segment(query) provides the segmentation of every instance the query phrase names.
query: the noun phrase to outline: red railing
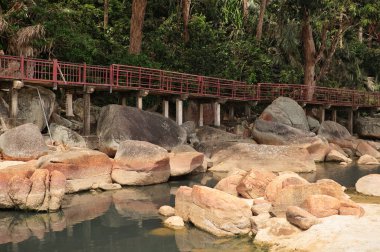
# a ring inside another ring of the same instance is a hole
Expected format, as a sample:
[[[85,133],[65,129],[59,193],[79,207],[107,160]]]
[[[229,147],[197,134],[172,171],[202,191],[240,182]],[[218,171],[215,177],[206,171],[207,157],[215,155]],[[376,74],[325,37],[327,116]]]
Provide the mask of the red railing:
[[[114,89],[135,90],[148,90],[160,94],[175,94],[180,95],[184,94],[195,97],[204,97],[225,99],[237,101],[256,101],[269,102],[281,96],[289,97],[299,102],[315,104],[326,104],[334,106],[373,107],[380,107],[380,93],[361,92],[354,90],[316,87],[312,91],[306,85],[266,83],[251,84],[244,82],[204,76],[140,67],[114,64],[110,66],[97,66],[82,64],[63,62],[55,60],[45,60],[3,55],[0,59],[0,79],[18,79],[26,82],[51,84],[55,85],[80,86],[85,85],[107,87]]]

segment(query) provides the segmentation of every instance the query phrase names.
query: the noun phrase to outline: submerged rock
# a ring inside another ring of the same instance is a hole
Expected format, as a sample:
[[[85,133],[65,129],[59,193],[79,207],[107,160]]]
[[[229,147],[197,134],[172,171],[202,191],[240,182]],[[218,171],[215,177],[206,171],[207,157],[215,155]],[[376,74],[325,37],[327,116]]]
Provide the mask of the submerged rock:
[[[174,229],[179,229],[184,228],[184,222],[182,218],[178,216],[172,216],[168,218],[164,221],[165,226],[167,226]]]
[[[170,174],[169,156],[167,151],[161,147],[147,142],[139,141],[127,140],[120,143],[115,157],[112,172],[112,180],[122,185],[148,185],[166,182],[169,178]]]
[[[0,148],[4,159],[9,160],[13,160],[26,161],[39,158],[40,157],[47,154],[48,148],[44,141],[43,137],[40,132],[39,128],[33,124],[29,123],[14,128],[7,131],[0,136]]]
[[[164,205],[166,206],[161,206],[159,209],[159,214],[166,217],[174,216],[175,214],[175,209],[173,207],[169,206]]]
[[[149,142],[167,149],[171,149],[176,146],[182,144],[186,141],[186,131],[170,119],[166,118],[159,114],[140,110],[136,108],[129,107],[118,105],[110,105],[103,107],[100,113],[97,128],[97,134],[99,138],[99,149],[110,156],[114,156],[120,143],[126,140],[136,140]]]
[[[380,163],[376,158],[370,155],[366,154],[362,156],[358,159],[357,163],[363,165],[379,165]]]

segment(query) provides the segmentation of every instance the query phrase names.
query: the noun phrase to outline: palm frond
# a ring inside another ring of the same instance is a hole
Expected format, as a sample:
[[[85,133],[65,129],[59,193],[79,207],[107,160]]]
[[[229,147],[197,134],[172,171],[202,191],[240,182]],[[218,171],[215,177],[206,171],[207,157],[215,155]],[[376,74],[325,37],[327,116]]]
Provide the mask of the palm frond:
[[[9,49],[12,54],[22,55],[27,56],[33,56],[35,53],[37,51],[33,48],[32,43],[35,40],[43,38],[45,34],[45,30],[43,26],[39,24],[38,25],[30,26],[22,28],[14,35],[11,37],[9,45]]]
[[[4,32],[7,28],[8,27],[8,23],[5,19],[3,15],[0,15],[0,33]]]

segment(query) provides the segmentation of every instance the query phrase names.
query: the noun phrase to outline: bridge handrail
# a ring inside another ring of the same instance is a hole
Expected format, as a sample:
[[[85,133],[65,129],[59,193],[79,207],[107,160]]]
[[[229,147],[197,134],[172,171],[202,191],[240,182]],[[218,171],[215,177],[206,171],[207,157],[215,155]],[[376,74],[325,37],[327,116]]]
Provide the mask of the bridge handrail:
[[[380,106],[380,93],[376,92],[372,93],[350,89],[341,89],[317,86],[313,88],[303,85],[297,84],[263,83],[252,84],[245,82],[214,77],[190,74],[143,67],[114,64],[107,66],[91,65],[53,60],[48,60],[18,56],[0,55],[0,79],[19,79],[24,81],[50,83],[70,86],[85,85],[109,87],[117,89],[121,88],[135,90],[152,90],[157,93],[174,94],[186,94],[199,97],[221,98],[239,101],[271,101],[280,96],[284,96],[292,98],[299,102],[340,106],[356,106],[371,107]]]

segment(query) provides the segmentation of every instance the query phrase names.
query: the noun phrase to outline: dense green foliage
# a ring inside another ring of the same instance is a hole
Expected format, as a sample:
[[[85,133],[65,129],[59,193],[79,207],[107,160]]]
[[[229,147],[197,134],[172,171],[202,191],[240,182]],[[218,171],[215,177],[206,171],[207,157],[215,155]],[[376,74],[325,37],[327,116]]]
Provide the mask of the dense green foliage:
[[[308,1],[302,0],[270,0],[265,15],[262,41],[256,41],[255,34],[261,0],[249,0],[249,19],[244,20],[241,0],[193,0],[189,25],[190,41],[185,44],[183,38],[183,22],[181,14],[181,0],[148,0],[143,33],[144,33],[142,51],[140,55],[128,55],[131,9],[132,0],[110,0],[109,27],[103,29],[103,0],[49,0],[31,1],[22,1],[26,4],[22,9],[8,13],[16,1],[1,1],[0,5],[3,17],[8,27],[1,27],[0,47],[10,54],[11,38],[23,27],[40,24],[44,27],[44,34],[30,41],[36,50],[36,56],[78,62],[86,62],[92,64],[102,64],[119,63],[152,67],[222,77],[254,83],[261,82],[303,83],[303,61],[301,37],[302,13],[306,9],[313,13],[312,17],[313,33],[317,49],[322,43],[321,32],[325,24],[329,23],[327,45],[331,44],[334,33],[338,28],[338,24],[333,23],[339,12],[343,13],[344,21],[348,24],[343,37],[343,46],[336,49],[328,74],[317,85],[355,87],[362,88],[363,79],[368,76],[378,77],[380,67],[380,49],[379,45],[380,5],[378,0],[362,0],[358,1],[342,0],[337,1],[329,0]],[[359,27],[363,27],[364,41],[360,42],[358,36]]]

